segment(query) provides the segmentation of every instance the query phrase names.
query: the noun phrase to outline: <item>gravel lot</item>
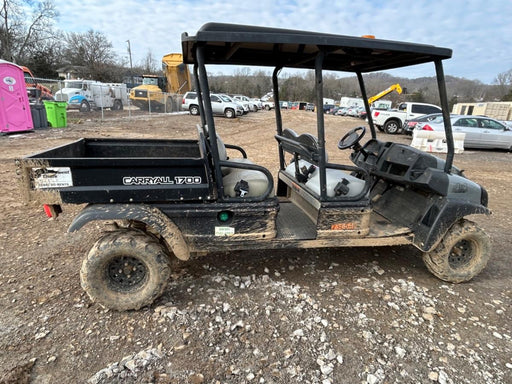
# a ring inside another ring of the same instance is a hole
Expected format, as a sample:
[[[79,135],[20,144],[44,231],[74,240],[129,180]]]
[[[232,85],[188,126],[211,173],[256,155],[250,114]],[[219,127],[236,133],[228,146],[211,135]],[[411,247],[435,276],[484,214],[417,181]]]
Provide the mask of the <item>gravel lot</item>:
[[[415,247],[401,247],[217,253],[186,262],[173,261],[173,278],[163,296],[151,307],[123,313],[109,311],[90,301],[79,285],[79,270],[82,259],[104,228],[92,223],[76,234],[65,233],[69,223],[82,207],[64,205],[64,213],[56,220],[49,220],[38,205],[21,202],[13,159],[83,137],[195,138],[198,117],[177,115],[126,118],[118,114],[101,121],[96,114],[69,113],[69,128],[42,130],[27,134],[0,137],[0,180],[3,186],[0,201],[3,216],[0,232],[0,383],[350,383],[512,383],[512,273],[510,261],[512,199],[509,188],[512,177],[512,155],[506,152],[468,151],[456,156],[454,164],[465,170],[467,176],[487,187],[493,215],[473,218],[492,236],[493,255],[487,268],[471,282],[457,285],[447,284],[430,275]],[[216,118],[217,128],[225,142],[242,145],[254,161],[275,172],[277,159],[272,113],[263,111],[232,120]],[[348,117],[325,116],[329,156],[332,162],[348,160],[348,152],[336,150],[337,141],[347,130],[364,123]],[[300,132],[313,131],[315,114],[301,111],[283,111],[285,126]],[[409,142],[409,137],[378,134],[382,140]]]

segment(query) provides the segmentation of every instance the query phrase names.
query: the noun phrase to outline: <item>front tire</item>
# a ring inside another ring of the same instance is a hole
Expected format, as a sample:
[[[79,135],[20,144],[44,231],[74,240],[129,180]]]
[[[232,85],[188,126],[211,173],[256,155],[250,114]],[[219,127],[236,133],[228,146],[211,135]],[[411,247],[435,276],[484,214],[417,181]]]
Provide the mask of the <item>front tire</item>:
[[[80,105],[80,112],[89,112],[91,109],[90,103],[86,100],[83,100]]]
[[[442,280],[454,283],[458,283],[468,281],[481,272],[486,266],[491,254],[491,242],[489,236],[479,227],[474,223],[468,220],[464,219],[452,225],[439,244],[434,250],[423,254],[423,260],[429,271],[437,277]]]
[[[227,108],[224,113],[225,117],[228,118],[235,118],[236,116],[236,114],[234,110],[230,108]]]
[[[107,234],[100,238],[93,246],[84,260],[80,271],[81,285],[92,300],[110,309],[121,311],[139,309],[150,304],[163,293],[170,277],[170,258],[165,248],[153,237],[142,232],[131,230],[118,230]]]

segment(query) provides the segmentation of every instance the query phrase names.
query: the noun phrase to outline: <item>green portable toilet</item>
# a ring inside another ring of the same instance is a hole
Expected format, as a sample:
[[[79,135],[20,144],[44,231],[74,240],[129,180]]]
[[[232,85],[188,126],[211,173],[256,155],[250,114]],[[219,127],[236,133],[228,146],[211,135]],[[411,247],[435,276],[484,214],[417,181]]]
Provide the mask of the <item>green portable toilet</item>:
[[[67,103],[65,102],[52,101],[44,100],[43,103],[44,103],[48,121],[49,125],[54,128],[67,127],[67,116],[66,111]]]

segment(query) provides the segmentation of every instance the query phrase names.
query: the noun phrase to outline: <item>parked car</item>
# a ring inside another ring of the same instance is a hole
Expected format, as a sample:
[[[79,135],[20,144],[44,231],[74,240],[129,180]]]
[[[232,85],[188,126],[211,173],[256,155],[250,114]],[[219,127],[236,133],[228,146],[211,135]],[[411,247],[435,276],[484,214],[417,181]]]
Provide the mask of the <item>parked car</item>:
[[[403,133],[408,135],[412,135],[412,133],[418,123],[423,123],[431,121],[440,116],[442,117],[442,113],[432,113],[434,114],[429,114],[407,120],[405,120],[403,127]]]
[[[360,118],[365,119],[367,114],[365,108],[365,107],[360,106],[355,108],[351,111],[351,116]]]
[[[464,146],[466,148],[506,149],[512,152],[512,132],[510,128],[504,124],[492,118],[479,116],[457,115],[451,115],[451,122],[453,133],[460,132],[465,133]],[[444,132],[443,116],[438,116],[433,120],[423,123],[418,123],[416,129],[420,130],[435,131],[439,131]]]
[[[209,97],[211,98],[212,109],[214,114],[222,114],[227,117],[233,117],[240,116],[249,112],[246,110],[246,106],[229,96],[224,94],[213,94]],[[234,108],[237,116],[227,116],[225,112],[226,108]],[[219,103],[216,107],[213,105]],[[217,96],[220,100],[216,100]],[[223,113],[221,109],[225,111]],[[225,106],[222,104],[226,104]]]
[[[346,116],[348,109],[347,107],[337,107],[339,108],[335,108],[335,110],[333,110],[332,114],[340,116]]]
[[[358,115],[358,108],[360,107],[349,107],[347,111],[346,115],[354,117],[357,117]]]
[[[312,103],[307,103],[305,107],[305,110],[308,111],[314,112],[315,110],[315,105]]]
[[[306,102],[302,102],[298,101],[300,102],[293,102],[291,108],[293,110],[305,110],[308,103]]]
[[[268,111],[275,108],[275,103],[273,101],[269,100],[263,100],[262,98],[262,104],[264,109]]]
[[[331,104],[324,104],[323,107],[323,112],[327,114],[329,114],[333,113],[333,111],[335,108],[336,110],[335,105]]]
[[[256,98],[251,98],[250,100],[254,103],[258,110],[264,109],[263,108],[263,104],[260,99]]]
[[[197,113],[192,113],[191,111],[191,114],[195,115],[199,114],[199,110],[197,106],[197,93],[192,91],[189,91],[184,94],[182,101],[182,110],[187,111],[189,111],[190,105],[195,105],[197,109]]]
[[[223,115],[229,118],[234,118],[243,114],[244,112],[243,107],[239,104],[232,101],[232,99],[225,95],[219,94],[210,94],[211,103],[212,109],[213,114],[219,115]],[[184,110],[188,110],[191,115],[199,115],[200,111],[196,92],[188,92],[183,96],[182,109]]]
[[[250,99],[249,97],[242,95],[234,95],[232,98],[237,102],[241,103],[244,107],[244,112],[247,108],[247,112],[251,111],[253,112],[257,112],[258,108],[255,102]]]
[[[242,100],[240,95],[231,95],[223,94],[224,96],[229,98],[233,103],[236,103],[241,105],[243,109],[243,113],[245,114],[249,113],[250,109],[250,104],[247,100],[243,99]]]
[[[289,103],[286,101],[281,101],[280,104],[280,108],[283,109],[288,109],[289,107]]]

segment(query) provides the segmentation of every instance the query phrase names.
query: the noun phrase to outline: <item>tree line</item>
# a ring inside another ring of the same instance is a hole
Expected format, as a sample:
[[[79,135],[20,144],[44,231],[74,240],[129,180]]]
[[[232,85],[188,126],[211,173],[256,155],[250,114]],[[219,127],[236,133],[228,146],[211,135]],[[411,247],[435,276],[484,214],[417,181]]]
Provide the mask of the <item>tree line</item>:
[[[62,67],[72,66],[79,77],[108,82],[122,82],[125,77],[161,73],[161,61],[154,58],[150,48],[143,60],[130,68],[125,59],[117,57],[107,36],[101,32],[92,30],[82,33],[59,31],[53,25],[59,14],[52,0],[0,0],[0,58],[30,67],[36,77],[54,79],[58,78],[57,70]],[[484,84],[479,81],[449,76],[445,77],[451,105],[457,102],[499,101],[512,100],[512,69],[497,75],[492,85]],[[368,98],[387,88],[392,84],[398,83],[406,90],[401,96],[393,92],[386,97],[394,102],[405,101],[414,101],[438,104],[437,84],[434,77],[411,79],[396,77],[383,73],[365,75]],[[271,72],[246,68],[242,68],[229,75],[219,74],[210,74],[210,84],[212,91],[260,97],[272,90]],[[291,71],[282,73],[280,94],[282,100],[315,102],[313,71]],[[342,77],[332,73],[325,73],[324,78],[324,97],[339,100],[342,96],[361,97],[356,76]]]

